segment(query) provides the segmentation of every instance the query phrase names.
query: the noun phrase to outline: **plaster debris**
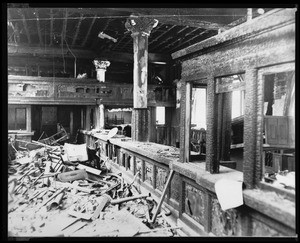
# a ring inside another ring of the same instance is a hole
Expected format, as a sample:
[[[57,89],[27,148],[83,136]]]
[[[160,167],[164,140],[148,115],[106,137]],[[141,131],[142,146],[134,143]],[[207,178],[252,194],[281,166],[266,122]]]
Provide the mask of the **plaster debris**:
[[[149,192],[142,194],[132,188],[138,172],[130,183],[125,181],[121,173],[113,173],[107,170],[103,171],[92,168],[92,173],[79,161],[70,161],[62,156],[65,152],[65,146],[48,146],[29,151],[15,151],[16,155],[22,154],[22,156],[11,156],[9,162],[8,237],[76,237],[131,236],[163,236],[167,237],[179,236],[176,232],[177,226],[171,225],[159,213],[155,222],[150,221],[157,209],[157,204]]]

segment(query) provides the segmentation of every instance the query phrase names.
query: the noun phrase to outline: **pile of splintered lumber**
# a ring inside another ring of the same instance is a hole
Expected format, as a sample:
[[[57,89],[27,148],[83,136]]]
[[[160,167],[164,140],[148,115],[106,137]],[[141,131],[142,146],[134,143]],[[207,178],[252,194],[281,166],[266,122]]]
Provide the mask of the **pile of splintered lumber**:
[[[9,158],[8,177],[8,237],[71,237],[135,236],[164,236],[169,237],[182,235],[182,231],[170,219],[171,212],[166,208],[162,206],[162,199],[158,202],[148,193],[141,193],[135,185],[138,180],[138,172],[130,182],[124,180],[121,173],[113,173],[107,169],[101,170],[87,166],[82,163],[67,161],[63,146],[50,146],[46,145],[34,150],[19,151],[14,148],[15,155]],[[10,145],[14,145],[11,140]]]

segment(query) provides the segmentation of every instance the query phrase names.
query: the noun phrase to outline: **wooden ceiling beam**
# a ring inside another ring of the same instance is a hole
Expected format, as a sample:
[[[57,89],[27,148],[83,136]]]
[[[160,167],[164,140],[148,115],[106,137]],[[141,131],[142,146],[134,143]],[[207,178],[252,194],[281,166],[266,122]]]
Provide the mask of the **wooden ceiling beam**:
[[[201,20],[204,19],[211,18],[211,14],[214,9],[196,8],[137,8],[107,8],[107,10],[112,10],[120,13],[129,14],[133,13],[142,15],[152,17],[156,19],[160,22],[166,24],[170,24],[180,26],[187,26],[206,29],[214,29],[212,30],[224,29],[225,30],[230,28],[225,24]]]
[[[31,44],[31,38],[28,27],[24,12],[23,13],[22,9],[18,9],[20,10],[18,11],[22,19],[23,24],[26,34],[27,39],[29,44]]]
[[[34,11],[36,16],[37,22],[36,21],[37,25],[38,35],[39,37],[40,45],[43,46],[43,40],[41,32],[39,17],[39,13],[37,8],[36,7]]]
[[[83,47],[84,47],[87,41],[90,34],[92,28],[96,20],[97,15],[96,14],[93,18],[91,25],[90,25],[87,33],[84,40],[83,41],[81,45]]]
[[[175,49],[179,49],[178,48],[183,46],[197,38],[198,38],[204,35],[205,34],[210,32],[210,30],[206,30],[202,31],[199,35],[195,35],[195,36],[189,39],[182,43],[179,44],[181,45],[176,46],[171,49],[170,48],[170,52],[174,51]]]
[[[105,52],[99,53],[98,58],[102,58],[106,59],[110,61],[123,62],[133,63],[134,59],[133,56],[133,52],[132,54],[128,53],[118,52],[107,51]],[[170,55],[165,55],[157,53],[148,53],[148,60],[150,63],[157,62],[167,62],[171,60],[170,57]]]
[[[150,50],[154,50],[152,51],[156,50],[159,50],[160,48],[158,47],[160,47],[165,43],[174,38],[174,36],[170,36],[166,38],[157,45]]]
[[[64,48],[62,53],[62,49],[59,47],[49,47],[45,48],[38,46],[25,46],[27,45],[18,46],[8,45],[8,55],[14,56],[21,55],[33,56],[50,57],[62,57],[62,54],[63,54],[65,58],[70,57],[74,58],[67,48]],[[72,49],[72,51],[77,58],[95,58],[96,54],[93,52],[88,50],[78,49]]]
[[[172,42],[165,46],[160,48],[158,51],[162,50],[163,48],[167,48],[166,49],[170,47],[171,46],[173,46],[177,43],[181,41],[182,42],[186,36],[187,35],[178,35],[187,29],[188,28],[190,27],[186,27],[181,30],[177,32],[178,38],[173,42]]]
[[[53,16],[54,18],[53,9],[50,9],[50,40],[49,45],[52,46],[53,44],[53,23],[54,19]]]
[[[74,46],[76,42],[77,38],[80,28],[83,18],[83,14],[81,12],[80,17],[80,18],[77,24],[75,33],[74,34],[72,42],[72,46]]]
[[[64,42],[66,34],[67,24],[68,15],[68,11],[69,10],[65,9],[64,19],[62,28],[61,39],[61,44],[63,47],[64,43]]]
[[[167,31],[163,32],[159,35],[153,39],[150,40],[148,44],[150,46],[152,44],[164,35],[165,35],[171,30],[177,26],[174,25],[170,27]]]
[[[8,45],[8,58],[13,57],[19,57],[46,58],[62,58],[62,52],[61,48],[57,47],[51,47],[43,48],[39,46],[20,46]],[[72,51],[77,58],[78,59],[92,59],[99,58],[108,59],[109,61],[122,62],[133,63],[133,53],[113,52],[106,51],[98,54],[93,51],[86,50],[80,49],[72,49]],[[149,62],[168,62],[172,56],[168,55],[164,55],[156,53],[148,53]],[[64,58],[74,58],[68,49],[64,49]]]

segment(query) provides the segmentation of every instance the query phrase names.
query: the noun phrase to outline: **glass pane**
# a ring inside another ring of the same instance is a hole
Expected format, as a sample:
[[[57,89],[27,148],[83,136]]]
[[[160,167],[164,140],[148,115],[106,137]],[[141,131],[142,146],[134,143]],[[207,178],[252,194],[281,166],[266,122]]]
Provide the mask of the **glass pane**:
[[[191,119],[191,127],[194,128],[202,128],[206,129],[206,88],[192,88],[192,101],[191,108],[192,106]]]
[[[159,125],[164,125],[165,123],[165,107],[156,107],[156,124]]]

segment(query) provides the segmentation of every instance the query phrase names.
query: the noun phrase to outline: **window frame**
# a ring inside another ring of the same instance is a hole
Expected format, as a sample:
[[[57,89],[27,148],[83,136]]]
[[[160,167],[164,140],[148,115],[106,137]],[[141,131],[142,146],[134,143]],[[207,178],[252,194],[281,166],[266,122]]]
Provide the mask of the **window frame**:
[[[261,152],[257,157],[256,162],[262,164],[260,181],[258,183],[258,187],[269,190],[274,191],[292,198],[295,198],[295,191],[291,191],[284,188],[280,188],[276,187],[269,183],[264,182],[264,178],[265,166],[263,156],[263,148],[264,146],[263,135],[265,111],[264,110],[264,92],[265,76],[277,73],[295,71],[295,62],[287,62],[289,63],[277,64],[271,66],[259,68],[257,74],[257,90],[259,95],[261,93],[262,99],[258,101],[257,120],[257,127],[259,136],[257,140],[257,146]]]

